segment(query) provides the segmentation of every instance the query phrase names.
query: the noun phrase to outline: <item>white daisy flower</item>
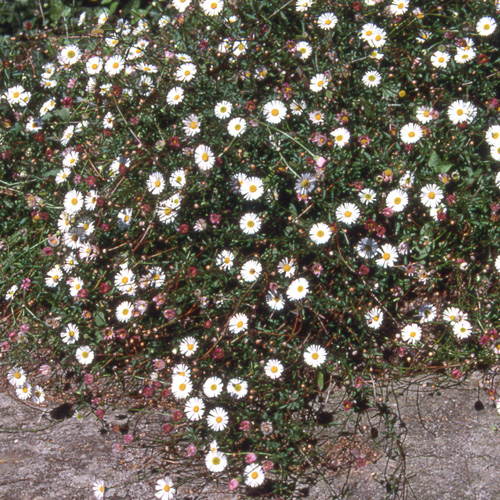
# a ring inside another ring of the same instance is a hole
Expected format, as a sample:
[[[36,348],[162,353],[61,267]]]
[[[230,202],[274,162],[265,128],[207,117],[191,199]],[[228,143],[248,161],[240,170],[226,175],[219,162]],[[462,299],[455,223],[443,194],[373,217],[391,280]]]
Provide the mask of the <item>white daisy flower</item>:
[[[229,421],[228,413],[221,407],[217,407],[210,411],[207,417],[207,425],[213,430],[217,432],[224,430],[226,428]]]
[[[94,352],[87,346],[82,346],[77,349],[77,350],[75,354],[76,358],[79,363],[83,365],[87,365],[91,363],[93,361],[94,357]]]
[[[398,254],[397,249],[393,246],[389,244],[385,244],[381,246],[383,247],[377,249],[377,251],[380,256],[380,258],[376,260],[376,264],[384,268],[393,267],[395,263],[398,258]]]
[[[429,184],[422,188],[420,197],[423,204],[428,207],[432,208],[436,208],[440,203],[444,196],[443,192],[439,186],[433,184]]]
[[[423,131],[421,127],[417,124],[413,123],[410,123],[403,126],[400,132],[401,140],[406,144],[412,144],[417,142],[421,139],[423,135]]]
[[[149,177],[147,181],[147,188],[154,196],[159,194],[164,191],[165,186],[165,182],[163,176],[158,172],[153,172]]]
[[[192,80],[195,76],[197,72],[197,69],[195,65],[191,63],[186,63],[180,65],[176,72],[176,80],[184,82],[188,82]]]
[[[304,353],[304,359],[305,363],[312,367],[316,368],[320,366],[325,362],[327,355],[327,351],[322,347],[318,345],[310,345]]]
[[[245,131],[246,127],[246,123],[244,119],[240,118],[233,118],[228,124],[228,132],[231,136],[236,137],[240,135]]]
[[[365,318],[369,327],[373,329],[379,329],[382,324],[384,316],[384,314],[380,308],[372,308],[372,309],[366,313]]]
[[[261,226],[261,220],[257,214],[253,213],[246,213],[240,220],[240,227],[242,231],[246,234],[256,234],[260,230]]]
[[[316,223],[310,228],[309,235],[313,242],[317,244],[323,244],[328,242],[331,236],[331,232],[330,228],[327,224],[323,223]]]
[[[160,500],[171,500],[175,496],[176,490],[173,486],[172,480],[168,476],[163,479],[158,480],[155,487],[156,491],[154,496]],[[178,3],[184,4],[185,2],[188,6],[191,0],[174,0],[174,7]]]
[[[346,129],[342,127],[336,129],[332,131],[330,135],[334,138],[334,143],[336,146],[341,148],[348,144],[350,137],[350,132]]]
[[[402,340],[410,344],[414,344],[421,340],[422,331],[420,326],[416,324],[411,324],[406,326],[405,326],[401,332],[401,336]]]
[[[282,364],[279,360],[275,359],[271,359],[265,364],[264,369],[266,375],[272,379],[278,379],[282,374],[284,370],[284,368]]]
[[[203,389],[204,395],[210,398],[219,396],[221,393],[223,388],[223,384],[221,379],[217,377],[210,377],[204,382]]]
[[[354,224],[360,215],[360,211],[357,206],[351,203],[345,203],[341,205],[336,209],[336,216],[338,220],[348,225]]]
[[[166,100],[169,105],[175,106],[179,104],[183,101],[184,97],[184,90],[180,87],[173,87],[167,94]]]
[[[488,36],[493,33],[496,29],[497,25],[496,20],[491,17],[483,17],[477,22],[476,26],[476,30],[480,36]]]
[[[230,117],[232,110],[232,105],[230,102],[226,101],[221,101],[215,105],[214,110],[215,116],[220,119],[225,119]]]
[[[248,383],[243,380],[235,378],[236,379],[231,379],[227,385],[227,392],[232,396],[238,399],[245,397],[248,392]]]
[[[238,334],[247,330],[248,328],[248,318],[244,313],[239,313],[229,319],[228,329],[234,334]]]
[[[309,285],[308,281],[304,278],[298,278],[293,281],[288,288],[286,293],[288,298],[292,301],[299,300],[303,299],[308,293],[309,289]]]
[[[250,260],[245,263],[242,267],[240,271],[241,277],[245,282],[253,282],[257,280],[262,272],[262,265],[258,261],[254,260]]]

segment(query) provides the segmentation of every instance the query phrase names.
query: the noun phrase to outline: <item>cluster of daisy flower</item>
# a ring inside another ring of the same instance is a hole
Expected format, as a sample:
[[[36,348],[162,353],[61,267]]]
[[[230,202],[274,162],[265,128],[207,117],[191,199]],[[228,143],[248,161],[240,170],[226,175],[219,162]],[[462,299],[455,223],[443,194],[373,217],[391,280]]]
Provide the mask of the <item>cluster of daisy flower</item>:
[[[10,384],[14,388],[19,399],[23,401],[29,400],[36,404],[42,404],[45,400],[45,394],[43,388],[38,385],[34,387],[28,382],[27,376],[25,370],[19,366],[13,366],[7,373],[7,378]]]
[[[23,173],[40,181],[40,198],[26,197],[34,226],[43,221],[47,244],[42,253],[43,273],[33,278],[33,288],[61,319],[56,340],[82,371],[90,371],[112,351],[146,347],[173,365],[165,381],[158,371],[154,376],[171,390],[174,405],[203,437],[206,467],[213,475],[241,468],[246,486],[257,487],[265,481],[265,461],[237,464],[229,445],[240,413],[257,422],[261,417],[253,397],[271,398],[286,389],[293,369],[317,379],[316,370],[328,370],[337,362],[333,350],[343,351],[338,315],[347,315],[359,325],[360,339],[379,334],[394,317],[392,299],[401,300],[400,278],[406,287],[431,285],[436,275],[429,248],[438,251],[437,241],[452,232],[446,221],[460,216],[455,206],[460,178],[467,175],[475,158],[487,165],[500,159],[499,103],[469,91],[470,68],[495,52],[490,42],[498,24],[486,5],[470,24],[431,31],[435,21],[409,0],[355,2],[351,7],[311,0],[276,2],[275,24],[284,18],[290,31],[268,26],[245,15],[245,6],[222,0],[173,0],[160,15],[131,22],[101,14],[93,21],[80,16],[77,25],[103,35],[99,43],[69,38],[49,51],[32,83],[12,76],[0,102],[9,123],[1,146],[29,143],[41,158],[35,168],[28,153],[21,152]],[[466,313],[456,308],[430,303],[418,308],[418,318],[404,319],[394,341],[414,344],[421,341],[426,324],[440,320],[449,323],[456,339],[468,339],[477,330]],[[16,365],[7,376],[22,400],[44,392],[27,385],[24,371]],[[11,278],[4,294],[12,309],[20,306],[29,292]],[[177,491],[170,476],[157,481],[156,498],[170,500]],[[441,94],[435,91],[452,73],[463,87]],[[399,45],[413,33],[416,43],[404,57]],[[488,144],[491,155],[484,160],[475,136]],[[228,356],[229,374],[211,362]],[[350,301],[358,289],[364,297],[356,311]],[[265,444],[256,441],[254,453],[267,459]],[[192,29],[196,36],[184,40],[177,32]],[[104,493],[104,484],[95,483],[95,496]],[[294,387],[301,395],[315,387]],[[375,296],[378,306],[366,305]]]

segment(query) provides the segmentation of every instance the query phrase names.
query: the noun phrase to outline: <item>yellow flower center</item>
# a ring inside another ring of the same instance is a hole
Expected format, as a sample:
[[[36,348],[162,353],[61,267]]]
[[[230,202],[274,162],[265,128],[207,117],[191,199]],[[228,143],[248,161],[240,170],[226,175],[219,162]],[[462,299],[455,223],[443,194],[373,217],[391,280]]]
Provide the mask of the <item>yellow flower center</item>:
[[[416,336],[418,334],[414,331],[410,332],[410,337],[412,337],[412,338]]]
[[[77,205],[78,201],[78,200],[77,198],[73,198],[71,201],[72,206],[73,205]]]
[[[194,349],[194,345],[193,344],[189,344],[187,347],[188,350],[190,351]]]
[[[199,411],[199,406],[195,406],[194,408],[193,406],[193,411],[194,413],[198,413]]]
[[[375,81],[375,75],[369,75],[368,80],[372,82]]]
[[[71,331],[68,332],[68,336],[71,337],[73,337],[75,334],[75,332],[71,330]]]
[[[344,214],[344,215],[346,218],[350,218],[352,215],[353,214],[349,211],[346,211]]]
[[[95,70],[98,68],[98,64],[97,63],[93,63],[91,67],[94,71]]]
[[[391,255],[390,254],[386,252],[386,253],[383,254],[382,258],[387,261],[390,260]]]
[[[156,180],[154,184],[157,188],[161,186],[161,182],[160,180]]]
[[[171,491],[170,490],[170,486],[169,485],[165,485],[164,487],[164,491],[167,492]]]
[[[210,387],[211,390],[214,391],[217,389],[217,385],[216,384],[212,384]]]
[[[457,111],[457,115],[460,116],[462,116],[464,112],[462,109],[458,109]]]
[[[84,359],[86,359],[89,355],[90,354],[86,351],[83,351],[82,354],[81,354]]]
[[[320,238],[324,236],[324,231],[320,230],[317,232],[317,236]]]
[[[398,9],[403,9],[404,7],[404,3],[400,3],[397,5]]]
[[[16,91],[17,92],[14,92],[13,96],[14,98],[18,98],[20,94],[20,93]]]
[[[279,114],[279,110],[275,108],[275,110],[274,108],[271,112],[271,115],[276,116]]]
[[[278,367],[277,366],[273,366],[271,369],[272,374],[273,373],[276,373],[278,371]]]
[[[168,207],[164,209],[164,215],[168,216],[170,215],[172,211],[171,208]]]
[[[317,360],[319,358],[319,354],[315,352],[311,354],[311,356],[313,360]]]
[[[71,50],[67,52],[67,57],[72,58],[76,56],[74,55],[76,55],[74,51]]]
[[[254,227],[255,224],[254,221],[251,220],[247,222],[247,226],[250,228]]]
[[[431,199],[435,199],[435,195],[436,196],[434,192],[430,192],[429,194],[428,192],[428,198]]]
[[[439,57],[438,61],[439,63],[443,63],[445,60],[446,59],[442,56],[440,57]]]
[[[183,391],[186,390],[186,386],[187,388],[186,384],[182,383],[179,386],[179,390]]]
[[[129,311],[126,307],[125,309],[122,310],[122,315],[124,316],[128,315]]]
[[[124,276],[121,281],[122,281],[123,284],[126,284],[128,281],[128,277]]]
[[[13,376],[15,377],[13,378],[20,379],[21,377],[21,373],[19,372],[15,372]]]
[[[366,36],[370,36],[374,33],[370,30],[366,31]]]
[[[237,384],[234,386],[234,390],[237,392],[239,392],[241,389],[241,385],[239,384]]]
[[[222,418],[221,416],[217,416],[219,417],[215,417],[217,418],[215,419],[217,423],[221,423],[222,422]]]
[[[252,479],[255,479],[253,480],[257,479],[258,475],[258,472],[254,471],[251,475]]]
[[[423,114],[424,116],[425,117],[429,117],[430,114],[429,110],[425,110]]]
[[[301,184],[302,186],[302,187],[306,188],[309,187],[310,184],[308,180],[303,180]]]
[[[257,191],[257,187],[255,185],[251,185],[249,189],[249,191],[253,193]]]
[[[484,30],[488,30],[490,29],[490,25],[488,24],[486,24],[483,26]]]
[[[194,121],[193,120],[190,124],[190,128],[194,130],[195,129],[198,127],[198,122]]]
[[[291,266],[289,264],[285,264],[283,267],[283,269],[285,272],[289,272],[291,270]]]
[[[299,293],[303,292],[304,288],[301,284],[297,289],[297,290]]]
[[[412,132],[409,132],[408,136],[411,138],[415,137],[415,135],[416,135],[414,131],[410,131]]]
[[[212,463],[215,465],[219,465],[220,463],[220,459],[218,457],[214,457],[212,460]]]
[[[499,135],[499,134],[500,133],[496,132],[492,134],[492,138],[496,140],[497,138],[498,140]]]
[[[398,197],[394,199],[394,204],[399,205],[402,201],[403,200],[399,197]]]
[[[238,123],[235,127],[235,130],[238,131],[241,129],[241,125],[239,124]]]
[[[243,321],[239,321],[236,326],[239,328],[243,327],[243,323],[244,325]]]

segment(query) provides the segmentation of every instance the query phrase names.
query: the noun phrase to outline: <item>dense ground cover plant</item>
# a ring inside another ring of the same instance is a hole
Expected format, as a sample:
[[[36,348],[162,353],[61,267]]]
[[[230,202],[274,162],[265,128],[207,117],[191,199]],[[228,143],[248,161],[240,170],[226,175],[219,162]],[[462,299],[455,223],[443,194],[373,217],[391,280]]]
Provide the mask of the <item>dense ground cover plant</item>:
[[[2,39],[1,155],[2,260],[0,288],[6,313],[1,356],[10,383],[21,399],[43,403],[44,387],[29,384],[42,376],[47,387],[56,387],[58,374],[72,372],[75,401],[90,405],[99,418],[126,387],[125,379],[139,379],[141,395],[174,418],[164,428],[163,441],[202,449],[210,475],[255,489],[273,477],[271,488],[278,492],[288,472],[304,465],[304,451],[314,455],[308,436],[317,421],[314,402],[335,378],[352,390],[345,411],[362,411],[371,405],[369,379],[431,369],[459,378],[472,368],[491,365],[498,353],[497,239],[500,144],[497,13],[493,2],[315,2],[311,0],[246,2],[173,0],[149,5],[147,15],[124,18],[115,12],[66,13],[57,29],[43,30],[31,23],[20,36]],[[171,498],[176,486],[168,476],[157,482],[157,498]]]

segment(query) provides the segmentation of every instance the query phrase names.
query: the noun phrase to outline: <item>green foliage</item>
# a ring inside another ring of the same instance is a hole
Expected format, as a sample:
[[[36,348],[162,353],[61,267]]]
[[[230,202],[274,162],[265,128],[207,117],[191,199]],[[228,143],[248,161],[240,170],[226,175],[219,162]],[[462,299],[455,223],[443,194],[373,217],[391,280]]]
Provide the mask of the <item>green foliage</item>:
[[[207,16],[196,1],[181,15],[171,4],[102,1],[97,10],[87,9],[85,19],[77,5],[53,0],[43,13],[33,14],[32,29],[2,39],[0,169],[2,254],[0,288],[9,326],[2,339],[9,366],[20,363],[34,372],[51,359],[53,373],[74,372],[74,393],[65,389],[68,399],[98,411],[131,393],[171,418],[174,431],[157,439],[182,458],[187,441],[206,449],[214,438],[231,460],[224,476],[248,479],[242,455],[253,451],[261,464],[274,463],[274,491],[289,495],[287,477],[305,466],[303,452],[315,464],[321,461],[322,447],[308,446],[319,419],[318,405],[326,393],[346,388],[345,410],[354,413],[376,408],[369,380],[379,377],[396,377],[427,370],[458,378],[477,367],[490,365],[496,357],[499,298],[495,267],[498,251],[498,183],[493,127],[498,124],[498,30],[486,37],[476,33],[478,20],[495,12],[485,3],[428,2],[423,13],[410,10],[397,18],[379,5],[341,5],[336,2],[316,2],[303,12],[292,2],[268,1],[226,2],[221,15]],[[204,399],[205,417],[190,421],[173,377],[183,363],[191,370],[192,394]],[[206,415],[218,406],[228,411],[228,427],[217,432],[207,424]],[[224,389],[217,397],[208,396],[203,383],[216,375]],[[472,38],[475,53],[465,65],[454,57]],[[381,45],[367,34],[366,23],[375,23],[388,40]],[[13,26],[29,14],[0,4]],[[248,394],[239,399],[227,391],[228,384],[241,385],[248,384]],[[452,55],[447,67],[437,67],[434,58],[438,49]],[[330,30],[320,16],[334,10],[339,22]],[[47,386],[54,391],[65,387],[54,375]],[[98,408],[92,395],[97,386],[104,396]],[[26,1],[26,11],[39,7]]]

